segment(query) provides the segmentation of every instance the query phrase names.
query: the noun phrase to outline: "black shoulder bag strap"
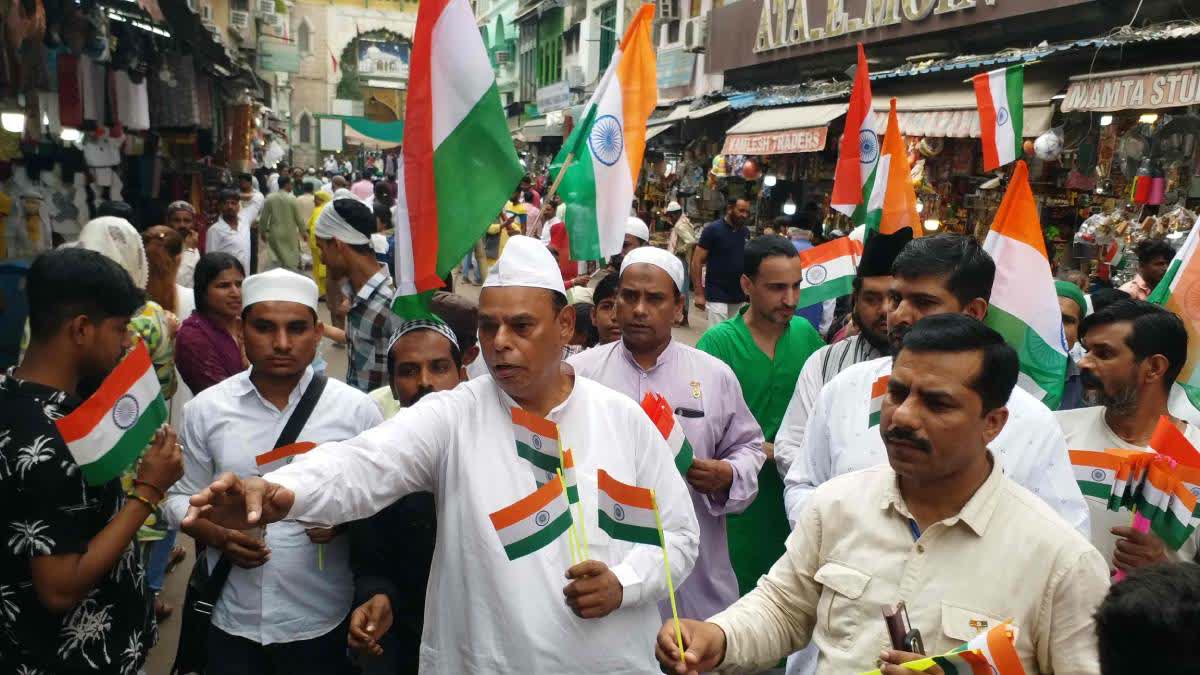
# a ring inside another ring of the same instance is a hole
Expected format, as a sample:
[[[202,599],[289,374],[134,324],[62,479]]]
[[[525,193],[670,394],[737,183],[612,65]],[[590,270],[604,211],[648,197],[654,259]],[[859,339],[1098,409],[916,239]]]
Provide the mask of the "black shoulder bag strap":
[[[178,650],[172,673],[203,673],[207,663],[207,638],[212,612],[231,571],[232,562],[222,555],[209,573],[202,550],[198,548],[195,568],[189,581],[185,602]],[[327,378],[323,374],[315,373],[275,443],[274,449],[297,442],[300,433],[310,417],[327,383]]]

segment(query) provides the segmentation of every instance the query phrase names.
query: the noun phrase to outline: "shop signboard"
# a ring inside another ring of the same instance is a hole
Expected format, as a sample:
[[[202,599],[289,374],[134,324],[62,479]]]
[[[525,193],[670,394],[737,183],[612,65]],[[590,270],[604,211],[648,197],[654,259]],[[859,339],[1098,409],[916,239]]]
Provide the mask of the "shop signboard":
[[[358,44],[358,51],[357,74],[365,76],[402,79],[407,79],[409,75],[410,44],[378,40],[371,40],[359,39]]]
[[[697,54],[679,48],[660,52],[657,56],[657,86],[661,89],[690,85],[692,81],[693,72]]]
[[[727,136],[721,154],[764,155],[818,152],[825,148],[828,131],[828,126],[822,126],[762,133],[748,134],[732,134]]]
[[[1110,111],[1182,107],[1200,104],[1200,65],[1192,64],[1187,66],[1106,73],[1073,78],[1061,106],[1062,111]]]
[[[742,0],[712,9],[705,69],[713,73],[799,56],[807,56],[833,50],[853,48],[858,41],[865,44],[914,38],[923,34],[970,27],[989,22],[1092,3],[1097,0]]]
[[[300,68],[300,58],[299,51],[295,43],[283,41],[277,38],[259,37],[258,46],[259,66],[261,70],[271,72],[298,73]]]
[[[542,113],[566,109],[570,104],[570,90],[567,81],[559,81],[537,89],[536,96],[538,111]]]

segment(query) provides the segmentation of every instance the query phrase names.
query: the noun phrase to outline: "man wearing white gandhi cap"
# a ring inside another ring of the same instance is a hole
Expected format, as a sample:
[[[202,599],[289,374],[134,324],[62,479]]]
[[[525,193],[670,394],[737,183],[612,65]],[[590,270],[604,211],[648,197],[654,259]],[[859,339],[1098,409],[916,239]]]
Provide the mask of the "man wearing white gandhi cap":
[[[252,477],[293,461],[298,443],[318,443],[348,439],[382,422],[381,414],[370,398],[345,384],[316,375],[311,366],[323,328],[317,316],[318,289],[313,280],[282,268],[246,277],[242,287],[244,348],[251,368],[206,389],[186,405],[181,440],[184,447],[184,476],[168,493],[164,511],[169,521],[177,526],[187,513],[189,496],[207,487],[218,475]],[[348,538],[331,529],[307,529],[296,522],[276,523],[255,535],[205,520],[191,520],[182,529],[207,546],[207,563],[212,571],[222,556],[233,565],[212,615],[212,628],[207,646],[210,673],[246,673],[267,670],[304,674],[347,673],[345,652],[346,626],[354,589],[349,561]],[[282,432],[310,390],[316,404],[294,438],[284,438]]]
[[[366,517],[413,491],[432,491],[437,499],[438,540],[429,581],[420,668],[422,673],[602,673],[628,675],[655,672],[652,637],[660,624],[657,603],[668,595],[661,549],[611,539],[597,527],[597,471],[602,468],[619,481],[656,490],[674,582],[688,578],[699,545],[695,513],[663,438],[635,402],[575,373],[559,359],[574,330],[574,310],[567,304],[561,275],[550,252],[538,239],[514,235],[490,273],[479,299],[479,339],[489,373],[445,392],[430,394],[384,423],[345,442],[324,444],[289,465],[256,479],[225,475],[193,497],[188,523],[211,521],[237,529],[285,519],[323,528]],[[538,488],[536,467],[517,455],[511,409],[518,407],[556,423],[564,446],[573,451],[591,559],[572,566],[567,537],[510,561],[488,515],[532,494]],[[369,646],[388,628],[385,617],[357,619],[350,625],[351,641]]]

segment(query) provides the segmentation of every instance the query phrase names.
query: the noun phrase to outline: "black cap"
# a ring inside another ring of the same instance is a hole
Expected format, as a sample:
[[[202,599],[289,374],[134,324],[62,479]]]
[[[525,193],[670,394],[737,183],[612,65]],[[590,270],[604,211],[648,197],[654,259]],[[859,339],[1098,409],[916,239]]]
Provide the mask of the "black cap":
[[[913,238],[911,229],[906,228],[892,234],[870,233],[857,269],[857,277],[868,277],[891,276],[893,262],[903,247],[909,243]]]

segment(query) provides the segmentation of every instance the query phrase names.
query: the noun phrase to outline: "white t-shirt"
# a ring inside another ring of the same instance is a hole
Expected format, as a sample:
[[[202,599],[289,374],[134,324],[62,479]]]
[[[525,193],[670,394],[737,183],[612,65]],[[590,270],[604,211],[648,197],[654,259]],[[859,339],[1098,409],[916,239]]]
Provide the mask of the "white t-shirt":
[[[216,222],[208,228],[206,235],[206,252],[222,251],[231,254],[241,262],[244,270],[250,270],[250,233],[248,224],[239,224],[238,230],[233,229],[223,219]]]
[[[1102,451],[1112,448],[1149,452],[1148,448],[1131,444],[1125,441],[1110,428],[1104,417],[1105,406],[1090,407],[1056,412],[1055,415],[1061,427],[1070,450]],[[1107,502],[1085,494],[1084,497],[1089,509],[1091,528],[1091,541],[1111,565],[1117,537],[1111,534],[1111,527],[1128,526],[1132,520],[1132,512],[1127,509],[1112,511],[1107,508]],[[1199,532],[1192,535],[1176,554],[1179,560],[1191,561],[1200,547]],[[1184,428],[1184,436],[1195,446],[1200,447],[1200,430],[1189,424]]]

